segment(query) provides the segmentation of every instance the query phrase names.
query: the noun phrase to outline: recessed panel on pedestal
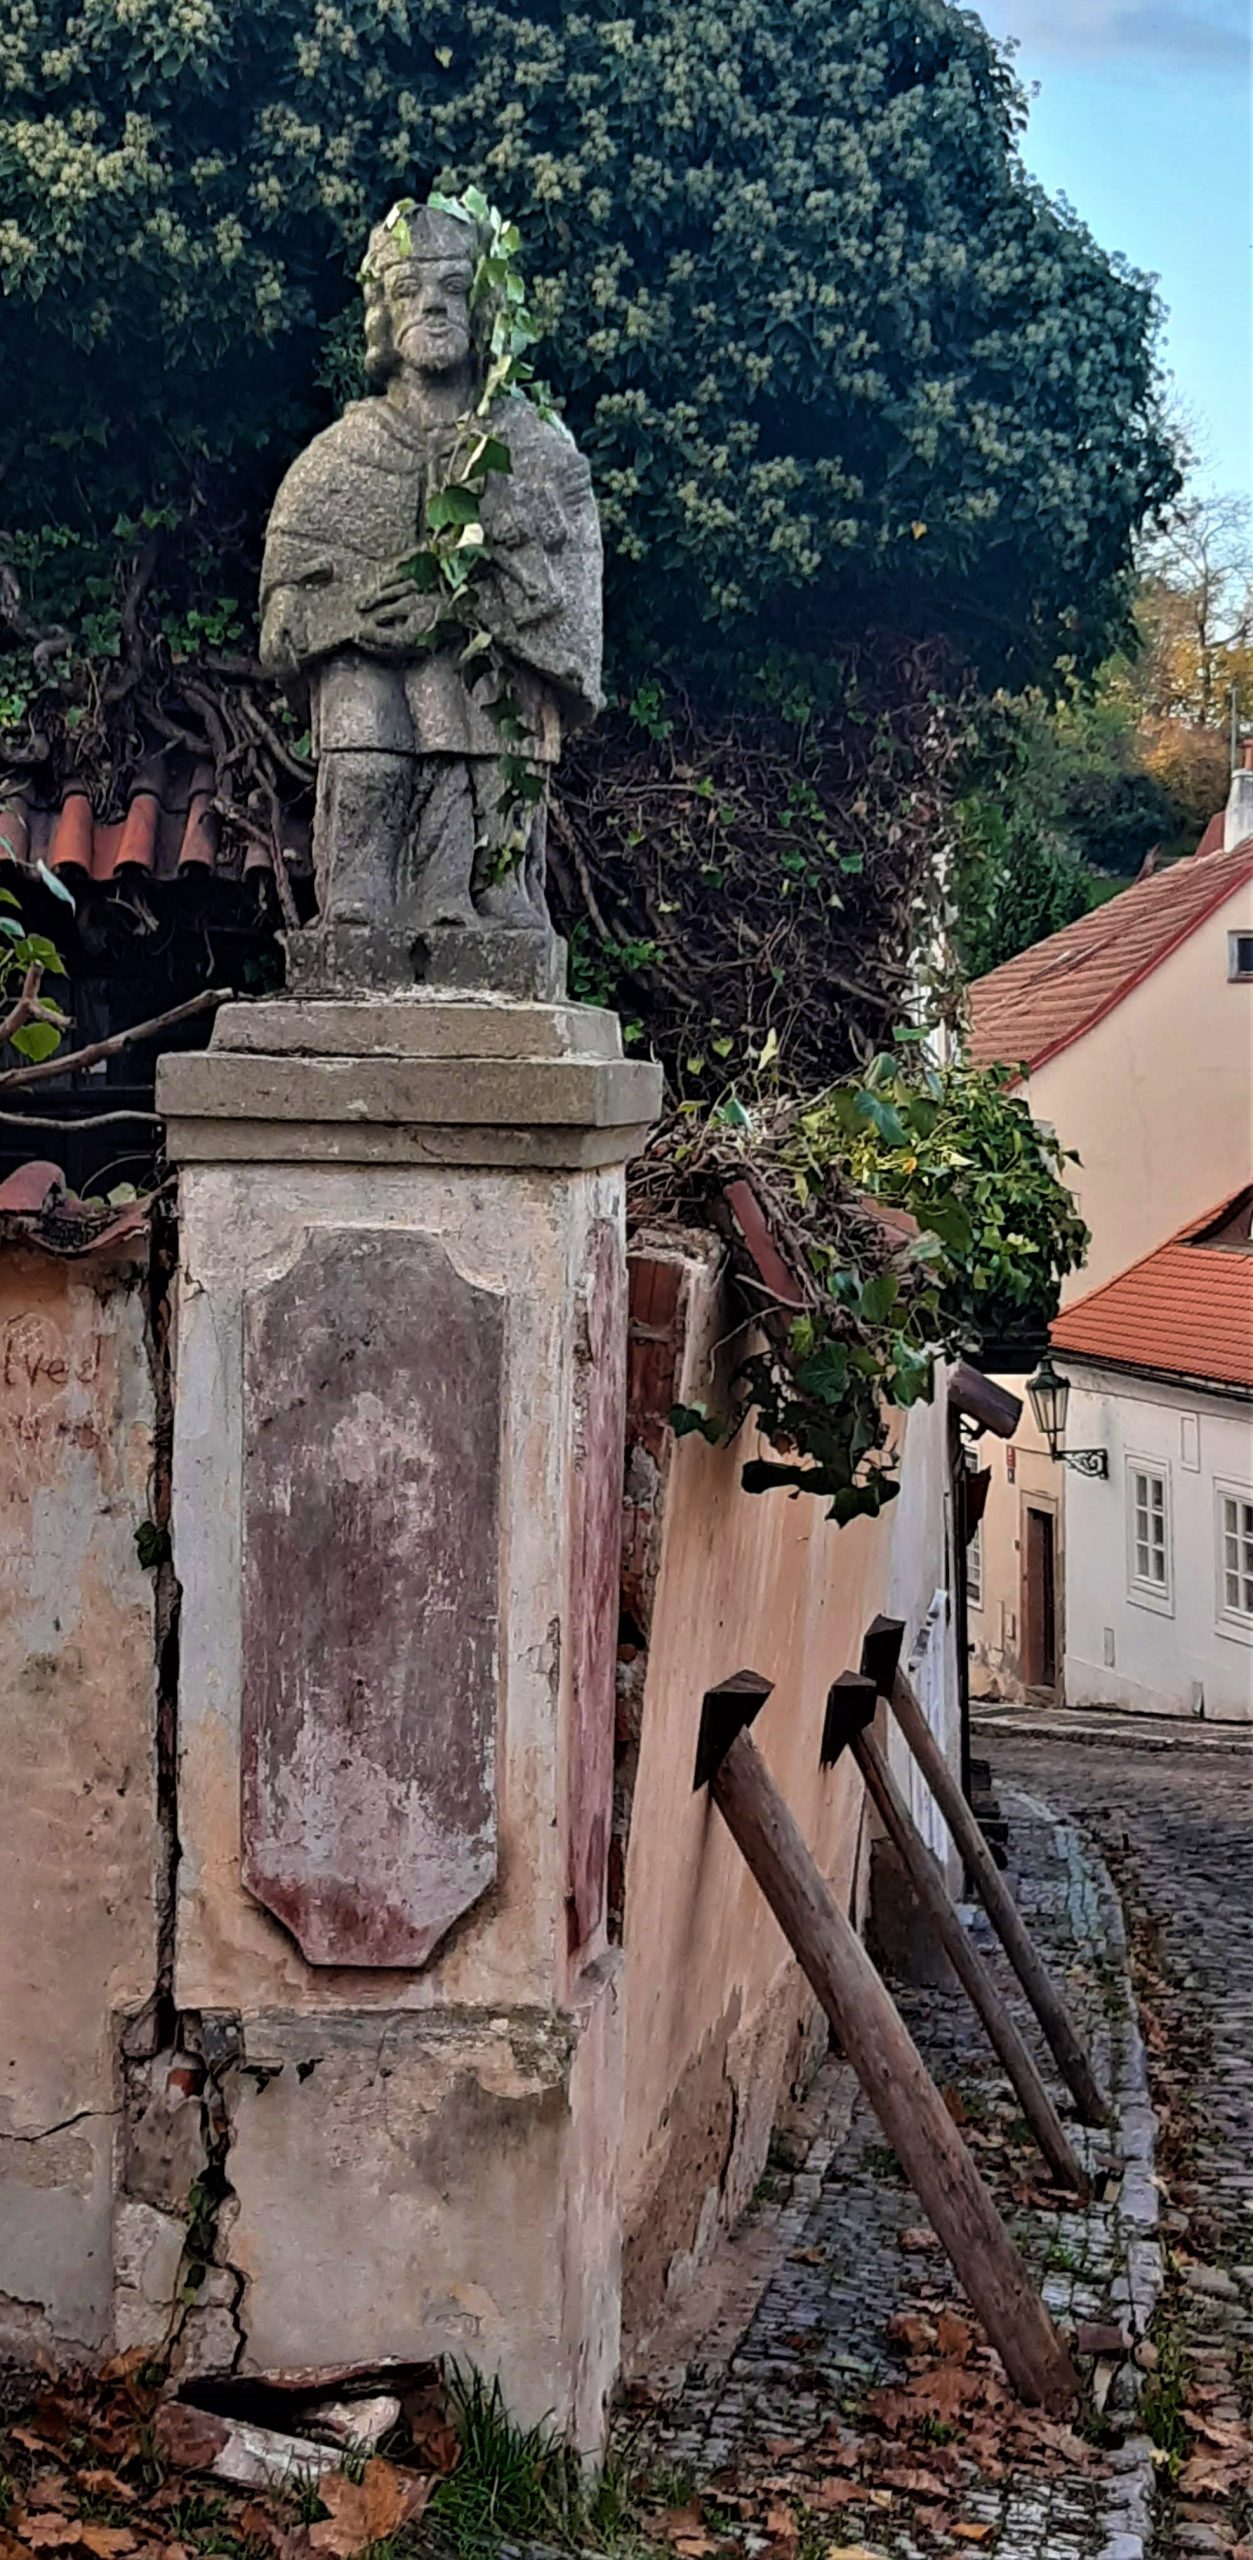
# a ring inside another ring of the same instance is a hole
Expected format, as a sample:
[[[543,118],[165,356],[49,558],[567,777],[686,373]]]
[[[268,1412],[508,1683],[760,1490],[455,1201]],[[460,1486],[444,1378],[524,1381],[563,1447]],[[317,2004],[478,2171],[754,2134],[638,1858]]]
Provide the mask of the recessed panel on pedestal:
[[[286,1274],[250,1293],[245,1306],[244,1487],[244,1682],[242,1712],[242,1874],[248,1890],[289,1929],[309,1961],[322,1966],[419,1966],[492,1881],[496,1870],[495,1745],[499,1603],[499,1497],[504,1321],[502,1297],[463,1278],[436,1239],[412,1233],[314,1231]]]

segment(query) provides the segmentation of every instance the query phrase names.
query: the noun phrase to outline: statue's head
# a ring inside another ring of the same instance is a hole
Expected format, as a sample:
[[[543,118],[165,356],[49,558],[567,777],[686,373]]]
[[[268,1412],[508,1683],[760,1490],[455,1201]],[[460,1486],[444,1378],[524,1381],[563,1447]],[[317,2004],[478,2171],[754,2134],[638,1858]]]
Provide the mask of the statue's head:
[[[366,308],[366,370],[373,382],[383,383],[403,365],[429,378],[446,378],[477,368],[480,359],[471,295],[480,249],[476,223],[441,210],[404,204],[396,206],[372,234],[362,270]]]

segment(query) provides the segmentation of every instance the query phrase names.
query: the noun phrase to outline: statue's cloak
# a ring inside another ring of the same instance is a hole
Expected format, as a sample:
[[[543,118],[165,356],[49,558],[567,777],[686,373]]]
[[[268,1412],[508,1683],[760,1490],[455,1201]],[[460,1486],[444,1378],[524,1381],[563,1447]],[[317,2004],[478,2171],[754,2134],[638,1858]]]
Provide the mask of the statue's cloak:
[[[298,670],[312,679],[316,751],[355,745],[454,753],[500,754],[500,732],[485,704],[470,693],[457,664],[459,650],[419,652],[403,662],[363,640],[360,611],[414,554],[422,535],[428,493],[436,485],[455,430],[424,427],[393,394],[355,403],[297,459],[280,485],[269,519],[261,584],[262,661],[287,675]],[[562,733],[587,724],[600,708],[602,547],[589,469],[565,428],[516,395],[496,404],[486,423],[509,449],[512,471],[489,476],[484,498],[485,562],[474,582],[474,619],[489,630],[508,664],[538,755],[555,761]]]

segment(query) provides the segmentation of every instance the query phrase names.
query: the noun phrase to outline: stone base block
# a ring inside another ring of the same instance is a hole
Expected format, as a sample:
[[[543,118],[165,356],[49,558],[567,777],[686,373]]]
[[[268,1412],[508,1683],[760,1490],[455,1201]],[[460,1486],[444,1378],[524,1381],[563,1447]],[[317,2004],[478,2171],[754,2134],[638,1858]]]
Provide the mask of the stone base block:
[[[567,946],[550,930],[484,925],[433,927],[411,937],[396,929],[363,925],[307,926],[286,936],[288,993],[299,998],[336,999],[410,993],[418,985],[441,991],[494,991],[505,997],[536,1002],[560,1001],[565,995]]]
[[[231,2128],[217,2255],[239,2279],[240,2372],[448,2356],[499,2378],[512,2415],[525,2426],[549,2416],[582,2452],[599,2453],[618,2356],[619,2288],[617,2170],[622,2092],[616,1957],[607,1956],[585,1974],[575,2003],[560,2011],[275,2014],[242,2020],[243,2058],[224,2084]]]

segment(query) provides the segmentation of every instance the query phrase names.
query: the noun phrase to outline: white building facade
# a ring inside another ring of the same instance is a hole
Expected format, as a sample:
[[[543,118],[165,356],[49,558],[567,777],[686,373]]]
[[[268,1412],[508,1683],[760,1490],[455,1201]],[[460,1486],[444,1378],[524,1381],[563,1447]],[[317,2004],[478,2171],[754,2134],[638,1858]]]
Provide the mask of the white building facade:
[[[1068,1446],[1105,1449],[1109,1472],[1106,1481],[1072,1473],[1067,1484],[1065,1695],[1071,1706],[1111,1704],[1134,1710],[1253,1724],[1253,1398],[1099,1368],[1067,1354],[1065,1364],[1072,1388],[1066,1433]]]

